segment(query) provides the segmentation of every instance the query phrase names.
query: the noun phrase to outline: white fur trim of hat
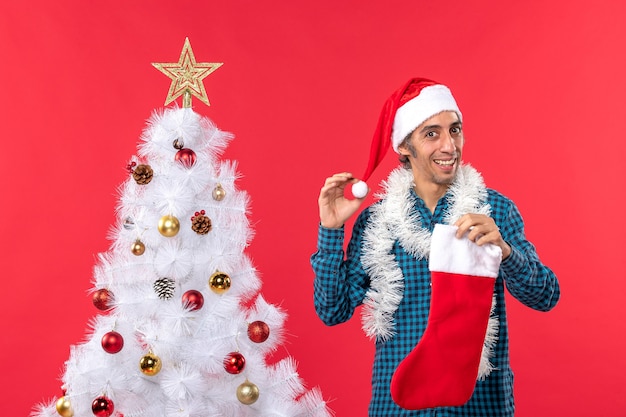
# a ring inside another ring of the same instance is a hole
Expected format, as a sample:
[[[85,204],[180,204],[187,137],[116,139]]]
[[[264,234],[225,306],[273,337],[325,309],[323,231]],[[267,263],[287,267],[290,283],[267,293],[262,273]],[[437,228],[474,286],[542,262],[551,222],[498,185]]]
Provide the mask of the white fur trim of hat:
[[[398,108],[394,119],[392,137],[392,145],[395,152],[398,152],[398,147],[407,136],[425,121],[431,117],[444,111],[453,111],[457,113],[460,120],[462,120],[462,115],[456,102],[449,88],[440,84],[423,87],[418,95],[407,102]]]

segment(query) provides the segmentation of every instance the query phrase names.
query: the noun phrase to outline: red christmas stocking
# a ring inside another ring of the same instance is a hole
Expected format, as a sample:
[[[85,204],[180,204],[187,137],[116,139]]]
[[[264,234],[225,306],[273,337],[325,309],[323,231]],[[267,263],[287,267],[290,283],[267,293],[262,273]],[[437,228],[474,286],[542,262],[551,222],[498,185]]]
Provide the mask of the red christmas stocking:
[[[416,346],[398,366],[391,380],[391,392],[394,402],[403,408],[413,410],[446,406],[461,406],[470,399],[474,391],[487,334],[492,305],[494,286],[501,260],[501,249],[493,244],[479,246],[464,237],[458,240],[455,236],[457,227],[437,224],[432,235],[429,263],[431,274],[432,290],[427,328]]]

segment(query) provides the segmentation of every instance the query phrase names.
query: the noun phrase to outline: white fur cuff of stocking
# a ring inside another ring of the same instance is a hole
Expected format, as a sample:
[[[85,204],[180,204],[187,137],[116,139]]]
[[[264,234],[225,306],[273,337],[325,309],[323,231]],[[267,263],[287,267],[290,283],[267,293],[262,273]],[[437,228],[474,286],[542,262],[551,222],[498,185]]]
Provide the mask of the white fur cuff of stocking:
[[[465,236],[460,239],[456,237],[457,227],[455,226],[440,224],[436,224],[432,235],[429,262],[429,267],[430,271],[446,272],[450,273],[497,278],[502,257],[501,247],[491,244],[480,246],[471,241]]]

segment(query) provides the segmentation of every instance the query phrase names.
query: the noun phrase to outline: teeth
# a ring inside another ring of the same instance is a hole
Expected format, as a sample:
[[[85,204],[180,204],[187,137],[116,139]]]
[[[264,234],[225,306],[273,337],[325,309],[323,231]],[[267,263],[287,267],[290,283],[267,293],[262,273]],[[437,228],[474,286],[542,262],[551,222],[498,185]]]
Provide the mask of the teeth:
[[[453,165],[455,162],[455,160],[449,160],[445,161],[441,160],[435,160],[435,164],[436,163],[440,165],[447,165],[445,166]]]

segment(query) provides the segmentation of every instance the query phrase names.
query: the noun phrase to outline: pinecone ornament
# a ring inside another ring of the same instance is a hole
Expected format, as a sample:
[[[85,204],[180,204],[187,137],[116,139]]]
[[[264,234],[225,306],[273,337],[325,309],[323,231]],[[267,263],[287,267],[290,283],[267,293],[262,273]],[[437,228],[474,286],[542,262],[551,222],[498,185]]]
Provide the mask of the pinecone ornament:
[[[136,166],[132,173],[134,179],[138,184],[143,185],[149,184],[153,177],[153,171],[150,165],[141,164]]]
[[[153,288],[159,297],[161,299],[165,300],[170,299],[173,297],[175,289],[175,281],[170,278],[160,278],[153,284]]]
[[[192,219],[191,217],[192,223],[192,230],[199,234],[204,235],[210,232],[212,228],[212,224],[210,218],[205,215],[205,211],[196,212]]]

